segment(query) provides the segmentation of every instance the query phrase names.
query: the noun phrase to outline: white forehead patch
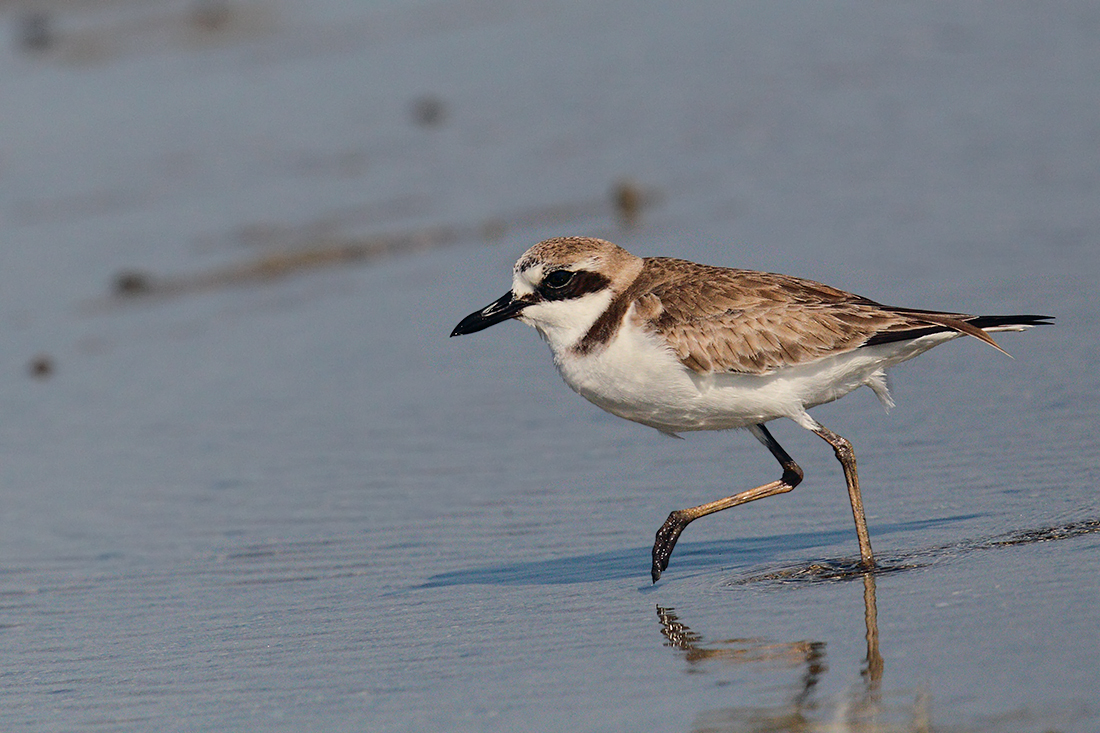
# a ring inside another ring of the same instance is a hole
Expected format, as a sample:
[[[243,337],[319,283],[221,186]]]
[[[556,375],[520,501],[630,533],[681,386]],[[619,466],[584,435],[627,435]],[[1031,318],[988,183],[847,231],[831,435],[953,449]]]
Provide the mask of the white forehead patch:
[[[525,263],[522,259],[514,268],[513,283],[513,293],[517,296],[522,296],[528,294],[533,293],[537,284],[541,281],[545,267],[545,263],[528,260]],[[522,270],[520,267],[521,263],[526,265]]]
[[[516,273],[513,278],[512,291],[515,297],[522,297],[535,292],[535,284],[538,280],[532,281],[528,276],[530,272],[526,272]]]
[[[575,261],[547,262],[529,256],[525,256],[516,263],[513,269],[513,291],[515,295],[520,296],[534,292],[537,286],[548,272],[552,270],[564,269],[572,271],[600,271],[601,262],[599,257],[591,256]]]

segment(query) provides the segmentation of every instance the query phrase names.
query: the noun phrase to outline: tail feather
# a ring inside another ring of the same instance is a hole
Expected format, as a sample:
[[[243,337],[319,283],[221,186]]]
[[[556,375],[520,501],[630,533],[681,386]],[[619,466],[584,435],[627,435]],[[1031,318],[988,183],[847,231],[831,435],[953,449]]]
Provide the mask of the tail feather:
[[[1038,325],[1051,325],[1055,317],[1036,315],[1016,315],[1012,316],[979,316],[966,321],[975,327],[985,330],[1001,331],[1022,330]]]
[[[971,316],[905,309],[900,312],[912,315],[917,323],[913,328],[880,332],[866,341],[862,346],[869,346],[900,341],[906,341],[945,331],[954,331],[973,336],[987,343],[1003,353],[1007,354],[986,331],[1021,331],[1037,325],[1050,325],[1055,317],[1040,315],[1013,315]]]

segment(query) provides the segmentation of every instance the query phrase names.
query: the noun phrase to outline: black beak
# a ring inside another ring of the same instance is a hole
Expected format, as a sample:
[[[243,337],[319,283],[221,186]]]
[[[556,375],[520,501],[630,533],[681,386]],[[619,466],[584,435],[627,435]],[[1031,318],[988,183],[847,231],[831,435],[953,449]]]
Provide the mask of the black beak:
[[[530,302],[515,299],[510,291],[486,307],[469,315],[460,321],[451,333],[450,337],[474,333],[506,320],[516,317]]]

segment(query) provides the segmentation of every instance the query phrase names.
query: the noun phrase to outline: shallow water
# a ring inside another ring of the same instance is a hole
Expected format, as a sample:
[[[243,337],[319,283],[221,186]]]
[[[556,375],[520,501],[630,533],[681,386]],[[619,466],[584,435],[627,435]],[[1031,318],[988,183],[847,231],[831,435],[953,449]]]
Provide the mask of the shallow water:
[[[0,329],[0,487],[0,726],[5,730],[275,730],[1092,731],[1100,727],[1097,394],[1100,137],[1100,14],[1092,3],[885,6],[868,3],[700,3],[664,10],[627,3],[325,3],[61,2],[2,6],[7,35],[0,45]],[[660,584],[648,583],[650,541],[668,512],[776,478],[774,460],[746,433],[699,434],[677,441],[606,415],[567,391],[534,331],[509,323],[460,340],[446,337],[459,318],[504,293],[515,256],[541,238],[573,232],[609,237],[632,251],[804,275],[902,306],[1057,315],[1059,325],[1000,337],[1012,360],[977,342],[953,342],[895,370],[891,415],[865,389],[814,414],[855,444],[880,575],[861,575],[842,476],[827,445],[788,423],[773,430],[808,475],[795,492],[700,520],[686,531]]]

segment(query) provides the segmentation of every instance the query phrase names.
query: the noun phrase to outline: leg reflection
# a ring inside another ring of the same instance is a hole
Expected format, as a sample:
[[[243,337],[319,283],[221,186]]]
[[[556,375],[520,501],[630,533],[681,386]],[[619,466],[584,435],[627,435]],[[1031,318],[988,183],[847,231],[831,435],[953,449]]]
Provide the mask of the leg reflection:
[[[786,690],[779,703],[751,704],[757,693],[739,687],[751,697],[738,706],[701,711],[694,722],[693,730],[709,732],[757,730],[781,733],[831,729],[840,722],[840,729],[881,733],[898,731],[927,733],[931,728],[928,696],[919,690],[883,690],[884,662],[880,649],[875,575],[871,572],[862,572],[866,650],[856,681],[845,694],[823,697],[817,692],[826,673],[825,643],[820,641],[779,642],[767,639],[744,637],[709,640],[683,622],[673,608],[657,606],[657,612],[665,645],[683,653],[689,672],[706,674],[718,671],[722,665],[745,665],[762,663],[761,674],[770,670],[784,676],[783,667],[801,669],[801,673],[778,689]],[[773,686],[760,687],[761,696],[769,699],[777,688]],[[760,679],[755,670],[744,679]]]
[[[865,614],[866,652],[865,666],[861,673],[865,681],[867,692],[871,694],[877,694],[880,688],[884,667],[883,659],[879,650],[879,638],[877,618],[877,604],[875,579],[873,573],[863,573]]]
[[[825,646],[823,642],[813,641],[775,642],[757,638],[734,638],[709,642],[680,621],[674,609],[657,606],[657,612],[661,625],[661,633],[666,639],[665,645],[683,650],[686,663],[693,666],[716,660],[731,663],[749,663],[768,662],[805,668],[800,686],[793,700],[796,708],[809,699],[819,680],[828,669],[825,660]]]

